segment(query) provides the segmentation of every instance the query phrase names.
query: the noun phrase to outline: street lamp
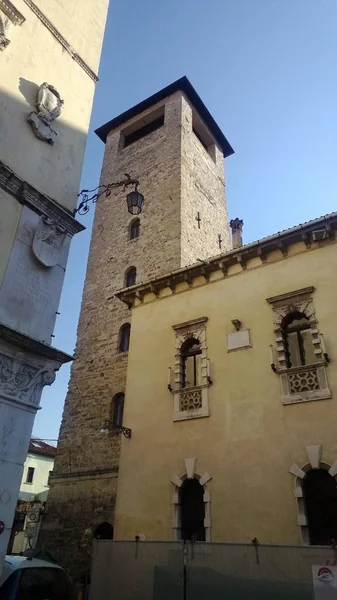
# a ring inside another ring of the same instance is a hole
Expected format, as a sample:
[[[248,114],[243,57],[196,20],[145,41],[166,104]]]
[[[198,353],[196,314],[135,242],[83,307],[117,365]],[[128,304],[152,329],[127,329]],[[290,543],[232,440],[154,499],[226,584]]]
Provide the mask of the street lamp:
[[[105,185],[100,185],[91,190],[82,189],[78,195],[82,199],[77,209],[75,209],[74,214],[78,213],[81,215],[85,215],[90,209],[89,205],[90,202],[95,203],[104,193],[107,198],[111,193],[112,189],[123,187],[125,191],[127,187],[134,186],[134,190],[128,193],[126,197],[128,212],[132,215],[137,215],[142,212],[144,201],[144,197],[138,190],[139,181],[131,178],[130,174],[125,174],[125,179],[117,182],[113,182]]]

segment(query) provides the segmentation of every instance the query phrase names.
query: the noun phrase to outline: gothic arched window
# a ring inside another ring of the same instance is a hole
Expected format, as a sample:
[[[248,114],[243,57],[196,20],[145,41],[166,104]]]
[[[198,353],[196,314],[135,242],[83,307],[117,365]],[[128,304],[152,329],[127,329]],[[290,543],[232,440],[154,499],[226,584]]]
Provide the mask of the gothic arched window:
[[[136,283],[137,272],[136,267],[132,266],[126,271],[125,280],[125,286],[128,287],[135,285]]]
[[[304,314],[299,312],[291,312],[283,319],[281,327],[283,337],[286,356],[286,360],[287,368],[295,367],[308,364],[313,364],[316,360],[313,346],[310,322]]]
[[[202,352],[199,341],[194,338],[190,338],[182,345],[181,350],[182,381],[182,388],[193,386],[201,385],[201,358]]]
[[[181,520],[181,539],[184,540],[205,541],[205,528],[204,524],[205,514],[205,508],[203,495],[204,491],[198,480],[194,478],[192,479],[186,479],[181,486],[179,492],[180,498]]]
[[[311,469],[306,474],[302,483],[310,541],[311,545],[331,545],[333,540],[337,540],[337,491],[336,480],[324,469]]]
[[[130,323],[126,323],[120,328],[119,345],[119,350],[121,353],[126,352],[129,350],[130,335],[131,327]]]
[[[118,427],[122,426],[123,422],[124,404],[125,397],[124,393],[118,393],[118,394],[114,396],[112,404],[112,422],[114,426],[118,426]]]
[[[133,220],[130,225],[130,233],[129,238],[130,240],[138,238],[140,235],[140,220],[141,219],[137,218]]]

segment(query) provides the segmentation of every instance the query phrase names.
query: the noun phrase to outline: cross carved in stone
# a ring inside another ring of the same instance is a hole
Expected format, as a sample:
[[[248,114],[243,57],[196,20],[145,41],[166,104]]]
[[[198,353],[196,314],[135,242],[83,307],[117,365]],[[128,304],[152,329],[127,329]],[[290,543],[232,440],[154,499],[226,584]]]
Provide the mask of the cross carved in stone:
[[[197,216],[196,219],[198,223],[198,229],[200,229],[200,225],[201,219],[200,212],[197,212]]]

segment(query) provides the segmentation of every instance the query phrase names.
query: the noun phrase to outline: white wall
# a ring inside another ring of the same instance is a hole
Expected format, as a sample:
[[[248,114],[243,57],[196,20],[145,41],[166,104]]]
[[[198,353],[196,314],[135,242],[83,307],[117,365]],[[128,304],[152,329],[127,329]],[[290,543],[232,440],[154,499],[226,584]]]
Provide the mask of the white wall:
[[[28,453],[24,466],[23,475],[20,487],[20,492],[19,497],[23,500],[34,500],[35,495],[39,495],[42,501],[46,500],[48,494],[49,488],[48,484],[49,472],[53,470],[54,462],[54,458],[37,454]],[[33,482],[31,483],[26,483],[27,475],[29,466],[35,468]]]

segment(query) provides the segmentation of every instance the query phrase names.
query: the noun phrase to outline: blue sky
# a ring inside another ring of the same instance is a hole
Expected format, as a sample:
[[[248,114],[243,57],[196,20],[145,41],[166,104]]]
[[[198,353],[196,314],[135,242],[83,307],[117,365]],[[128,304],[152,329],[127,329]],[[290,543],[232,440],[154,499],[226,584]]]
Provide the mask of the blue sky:
[[[244,241],[248,242],[336,210],[337,68],[337,0],[196,0],[111,0],[100,70],[100,81],[97,86],[87,147],[81,187],[94,187],[98,181],[104,147],[93,132],[95,128],[182,76],[187,75],[235,150],[235,154],[226,160],[226,186],[230,217],[244,219]],[[75,237],[72,246],[53,344],[68,353],[73,353],[93,216],[93,211],[81,219],[88,229]],[[42,409],[36,417],[34,434],[43,438],[57,438],[69,376],[69,368],[63,366],[53,386],[45,390],[42,400]]]

